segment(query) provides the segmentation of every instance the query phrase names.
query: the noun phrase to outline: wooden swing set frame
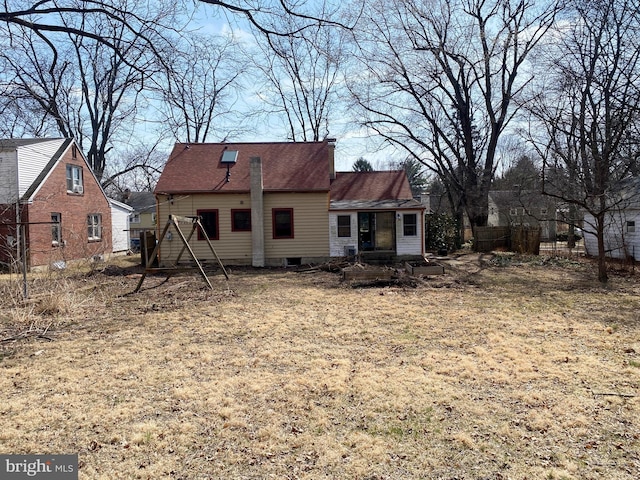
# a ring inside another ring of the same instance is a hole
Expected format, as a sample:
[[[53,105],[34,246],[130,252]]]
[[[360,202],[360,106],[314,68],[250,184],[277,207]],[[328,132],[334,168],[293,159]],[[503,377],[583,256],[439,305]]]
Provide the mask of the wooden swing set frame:
[[[190,267],[184,268],[176,267],[185,251],[188,251],[199,272],[209,288],[214,289],[206,274],[200,262],[193,251],[189,243],[195,232],[199,230],[218,263],[226,279],[230,279],[223,264],[215,250],[201,222],[201,216],[183,216],[169,215],[168,220],[150,256],[147,260],[145,270],[140,279],[133,293],[137,293],[140,289],[148,273],[167,272],[167,277],[165,281],[169,279],[172,274],[195,270]],[[174,227],[183,245],[175,261],[176,266],[170,267],[152,267],[158,256],[159,249],[171,226]],[[192,226],[189,234],[186,238],[179,224],[181,223],[190,223]]]

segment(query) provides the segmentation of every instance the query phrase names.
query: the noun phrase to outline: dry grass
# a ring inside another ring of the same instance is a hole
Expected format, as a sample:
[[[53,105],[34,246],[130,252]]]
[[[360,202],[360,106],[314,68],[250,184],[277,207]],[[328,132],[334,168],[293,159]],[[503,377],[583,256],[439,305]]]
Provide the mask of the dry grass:
[[[596,283],[590,265],[553,261],[521,262],[501,258],[482,263],[460,259],[445,277],[437,277],[416,288],[349,288],[335,274],[269,270],[258,272],[232,269],[230,282],[213,276],[215,291],[206,290],[199,278],[147,279],[141,293],[129,296],[137,281],[121,269],[36,280],[32,286],[34,300],[25,305],[16,299],[14,282],[4,282],[0,318],[3,339],[32,327],[45,330],[49,340],[34,335],[1,344],[0,452],[5,453],[80,453],[80,479],[334,478],[367,479],[632,479],[640,478],[640,325],[638,276],[621,272],[605,288]]]

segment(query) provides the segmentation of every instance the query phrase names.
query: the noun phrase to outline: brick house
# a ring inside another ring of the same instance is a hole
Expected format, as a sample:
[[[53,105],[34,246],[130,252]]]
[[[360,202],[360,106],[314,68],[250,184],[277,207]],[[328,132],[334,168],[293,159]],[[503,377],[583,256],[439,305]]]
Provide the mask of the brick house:
[[[21,251],[25,250],[28,267],[62,265],[69,261],[91,258],[110,254],[112,250],[111,219],[111,209],[109,201],[81,151],[73,139],[9,139],[0,141],[0,246],[0,263],[7,265],[19,259]]]

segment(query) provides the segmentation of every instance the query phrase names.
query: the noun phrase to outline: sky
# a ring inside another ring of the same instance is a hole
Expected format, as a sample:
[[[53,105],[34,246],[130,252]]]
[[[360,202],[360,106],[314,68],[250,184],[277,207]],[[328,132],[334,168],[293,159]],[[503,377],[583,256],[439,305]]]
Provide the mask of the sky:
[[[341,171],[351,171],[353,164],[359,157],[364,157],[377,169],[386,169],[389,161],[398,159],[398,155],[391,148],[383,149],[378,148],[376,138],[371,138],[365,130],[354,124],[339,112],[329,119],[330,125],[329,137],[336,139],[336,170]],[[222,35],[227,35],[232,31],[234,36],[245,42],[251,43],[255,41],[247,20],[241,15],[233,14],[211,5],[198,2],[192,21],[190,25],[203,34]],[[283,141],[287,136],[286,131],[278,126],[281,121],[277,118],[273,118],[261,125],[257,125],[258,131],[239,137],[233,137],[231,141],[259,142],[264,141]],[[240,100],[236,107],[240,111],[251,108],[249,95],[246,100]]]

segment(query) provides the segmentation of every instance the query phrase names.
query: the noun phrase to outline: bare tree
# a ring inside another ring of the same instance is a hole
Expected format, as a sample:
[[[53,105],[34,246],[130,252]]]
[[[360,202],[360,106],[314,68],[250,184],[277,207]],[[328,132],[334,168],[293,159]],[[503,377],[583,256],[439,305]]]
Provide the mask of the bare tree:
[[[343,3],[338,1],[326,1],[320,2],[320,9],[314,8],[318,3],[295,0],[239,0],[233,1],[211,0],[195,0],[199,2],[215,6],[232,13],[239,14],[245,17],[253,27],[267,37],[279,36],[290,37],[300,37],[307,29],[319,26],[331,26],[350,29],[350,24],[346,21],[336,20],[342,17],[337,13]],[[281,19],[297,19],[295,23],[283,24]],[[361,1],[359,9],[363,9],[365,1]]]
[[[162,103],[160,110],[162,120],[176,140],[184,142],[203,142],[214,136],[227,139],[242,131],[243,123],[238,117],[235,122],[223,122],[235,116],[233,108],[237,98],[240,81],[247,68],[247,58],[240,54],[234,37],[217,37],[193,35],[186,43],[166,54],[162,65],[163,81],[159,86]],[[220,125],[235,124],[234,130],[222,130]],[[180,47],[186,47],[180,52]]]
[[[145,2],[138,0],[84,0],[80,2],[73,0],[40,0],[29,2],[9,1],[4,1],[0,14],[0,24],[4,25],[5,35],[21,35],[26,30],[32,32],[45,42],[55,51],[62,37],[72,36],[90,39],[117,52],[122,46],[122,39],[127,38],[131,42],[140,45],[145,43],[145,48],[153,50],[157,47],[157,33],[163,31],[173,31],[175,25],[176,2]],[[96,30],[95,25],[111,25],[118,24],[119,29],[112,29],[116,36],[111,36],[108,30]],[[127,61],[126,52],[121,52],[122,60]]]
[[[53,46],[29,29],[22,29],[19,36],[15,28],[13,34],[8,38],[10,48],[0,52],[0,60],[3,65],[0,81],[4,90],[0,100],[3,107],[3,135],[8,137],[33,136],[43,136],[49,134],[56,134],[68,137],[72,135],[68,120],[71,109],[75,109],[73,94],[74,73],[68,58],[62,58]]]
[[[266,81],[259,86],[259,96],[266,106],[265,114],[282,116],[290,140],[297,141],[318,141],[328,136],[330,116],[336,113],[338,88],[341,69],[346,59],[346,32],[341,29],[330,26],[317,25],[305,28],[300,35],[264,37],[260,34],[255,36],[260,53],[254,56],[256,66]],[[280,31],[295,31],[302,28],[303,20],[289,17],[281,19],[278,25]]]
[[[157,144],[150,146],[142,144],[123,150],[116,160],[109,163],[103,177],[103,186],[108,195],[117,199],[127,189],[138,192],[150,192],[154,189],[167,157],[166,152],[162,151]]]
[[[599,266],[598,277],[601,282],[607,282],[605,230],[615,212],[630,201],[629,177],[637,175],[640,155],[640,2],[636,0],[603,0],[596,2],[573,0],[559,24],[540,70],[548,73],[547,80],[540,90],[538,101],[530,108],[534,118],[529,137],[544,158],[543,171],[543,187],[545,193],[557,198],[574,210],[581,209],[594,219],[591,225],[584,226],[597,237]]]
[[[486,225],[488,217],[488,193],[496,167],[499,142],[518,110],[514,101],[533,77],[525,68],[525,61],[552,24],[556,13],[553,3],[500,0],[462,0],[422,2],[379,0],[368,9],[359,42],[362,62],[360,68],[366,75],[355,73],[352,88],[353,98],[365,117],[362,123],[390,143],[422,163],[440,177],[459,216],[465,211],[473,227]]]
[[[54,133],[66,137],[74,137],[83,149],[96,176],[100,179],[108,161],[107,156],[117,141],[127,141],[126,133],[132,131],[130,122],[134,120],[138,110],[138,96],[143,89],[146,77],[153,74],[152,67],[155,63],[155,53],[148,50],[147,45],[137,43],[138,35],[131,38],[128,29],[119,21],[110,19],[104,23],[93,24],[94,18],[64,18],[65,25],[74,24],[69,30],[76,30],[82,26],[110,40],[114,49],[104,48],[103,43],[92,38],[70,34],[65,38],[59,37],[56,44],[28,29],[23,29],[20,36],[15,27],[10,38],[14,48],[1,54],[6,64],[11,67],[9,80],[12,85],[12,95],[16,116],[22,116],[22,106],[34,106],[31,111],[38,112],[40,120],[31,135]],[[161,37],[148,30],[146,38]]]
[[[29,2],[7,0],[0,8],[0,36],[14,49],[4,61],[12,68],[0,72],[0,91],[4,94],[0,101],[0,110],[3,114],[3,135],[46,135],[54,132],[64,136],[75,136],[86,152],[97,176],[101,177],[107,165],[109,154],[115,143],[127,143],[125,123],[136,118],[140,108],[141,93],[147,88],[149,76],[153,74],[152,65],[167,67],[166,46],[181,28],[177,15],[188,10],[188,5],[209,4],[220,11],[240,14],[267,36],[298,36],[307,29],[321,25],[342,25],[326,10],[314,11],[312,6],[286,0],[269,1],[161,0],[150,2],[143,0],[40,0]],[[187,137],[198,131],[194,138],[203,139],[210,133],[216,111],[194,101],[183,104],[183,114],[190,120],[186,126]],[[212,90],[199,89],[202,97],[214,93],[216,107],[224,107],[224,95],[235,81],[235,75],[219,77]],[[200,47],[200,68],[205,62],[203,56],[208,54],[209,67],[220,66],[215,63],[229,58],[227,46],[223,46],[221,56]],[[173,72],[173,81],[181,74],[192,77],[192,86],[198,79],[196,70],[187,70],[187,63],[182,63],[183,72]],[[299,21],[290,28],[278,30],[283,18],[294,17]],[[177,121],[174,109],[171,116],[175,132]],[[178,87],[175,80],[173,92],[179,96]]]
[[[118,48],[111,37],[100,32],[96,32],[84,24],[76,24],[71,21],[79,16],[91,20],[96,24],[116,21],[121,24],[122,28],[146,42],[153,48],[155,43],[153,38],[147,38],[145,33],[151,21],[156,27],[171,28],[175,27],[165,15],[157,15],[163,10],[171,12],[186,9],[189,4],[208,4],[221,10],[243,16],[255,27],[267,35],[297,35],[309,27],[320,24],[329,25],[344,25],[329,16],[318,15],[303,2],[287,0],[246,0],[228,1],[214,0],[168,1],[144,2],[150,10],[141,11],[136,8],[137,0],[46,0],[34,0],[30,2],[5,0],[0,11],[0,24],[5,24],[8,28],[19,27],[31,30],[41,37],[53,41],[59,33],[71,34],[92,39],[114,49]],[[278,30],[273,23],[284,17],[297,17],[301,23],[291,30]]]

